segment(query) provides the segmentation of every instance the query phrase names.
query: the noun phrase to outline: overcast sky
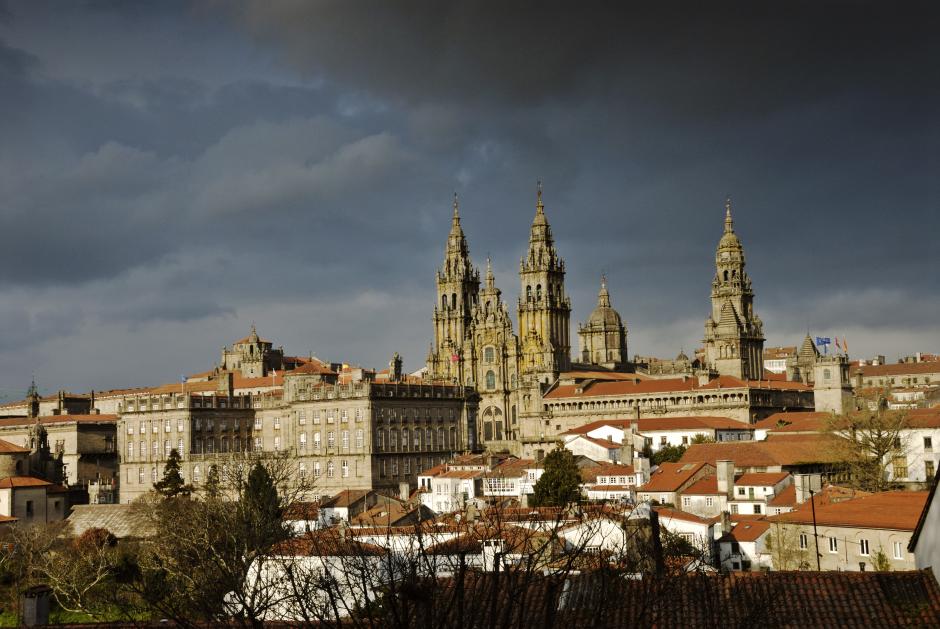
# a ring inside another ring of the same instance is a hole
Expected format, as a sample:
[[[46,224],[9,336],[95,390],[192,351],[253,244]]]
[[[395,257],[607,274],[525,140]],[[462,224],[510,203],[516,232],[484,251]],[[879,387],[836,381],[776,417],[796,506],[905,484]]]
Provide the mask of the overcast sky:
[[[798,344],[805,333],[846,336],[853,357],[940,350],[940,246],[937,16],[931,2],[664,2],[629,10],[585,3],[300,2],[48,2],[0,2],[0,390],[11,398],[21,395],[34,372],[43,392],[158,384],[214,366],[222,346],[245,335],[251,325],[288,352],[382,368],[397,350],[410,372],[422,366],[433,331],[434,271],[442,260],[455,190],[474,261],[482,267],[490,254],[503,295],[514,304],[539,178],[559,251],[566,260],[573,329],[593,309],[601,273],[607,272],[612,301],[628,325],[630,353],[670,356],[700,345],[726,195],[730,194],[769,345]]]

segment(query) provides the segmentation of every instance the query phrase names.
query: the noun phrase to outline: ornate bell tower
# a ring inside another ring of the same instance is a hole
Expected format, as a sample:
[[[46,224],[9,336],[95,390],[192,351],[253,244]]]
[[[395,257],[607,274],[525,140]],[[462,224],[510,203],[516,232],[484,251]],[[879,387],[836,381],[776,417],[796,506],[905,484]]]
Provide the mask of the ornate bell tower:
[[[763,332],[761,319],[754,313],[753,306],[754,295],[750,279],[746,273],[743,246],[734,231],[730,197],[726,202],[726,214],[724,224],[724,231],[716,252],[716,274],[713,280],[711,293],[712,313],[706,320],[704,341],[706,366],[720,375],[727,375],[743,379],[760,379],[763,372]]]
[[[477,302],[480,283],[479,271],[473,266],[465,236],[460,223],[458,200],[454,194],[452,226],[449,234],[443,266],[437,271],[437,301],[434,311],[435,340],[428,354],[428,368],[432,378],[467,384],[467,378],[472,378],[472,366],[464,363],[472,360],[472,353],[466,350],[465,341],[469,343],[473,307]]]
[[[571,305],[564,288],[565,265],[555,249],[552,233],[544,211],[540,181],[538,185],[536,214],[531,227],[528,250],[520,265],[519,332],[522,345],[522,370],[527,373],[556,373],[570,369],[570,335],[569,326]]]

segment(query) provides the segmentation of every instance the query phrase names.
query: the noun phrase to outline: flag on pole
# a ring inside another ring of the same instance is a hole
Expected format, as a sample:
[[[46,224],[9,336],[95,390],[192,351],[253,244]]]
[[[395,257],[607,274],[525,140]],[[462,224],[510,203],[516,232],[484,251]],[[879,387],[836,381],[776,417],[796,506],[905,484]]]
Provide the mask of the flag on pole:
[[[815,343],[817,347],[822,346],[824,350],[824,353],[828,354],[828,347],[831,343],[831,337],[818,337],[818,335],[815,339]]]

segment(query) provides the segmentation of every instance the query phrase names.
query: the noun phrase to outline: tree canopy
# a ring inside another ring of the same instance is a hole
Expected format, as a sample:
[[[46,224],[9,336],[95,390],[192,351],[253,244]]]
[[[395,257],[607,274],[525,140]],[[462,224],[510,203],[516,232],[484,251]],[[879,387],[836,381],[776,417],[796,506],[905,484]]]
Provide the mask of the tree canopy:
[[[153,484],[155,491],[164,496],[170,498],[180,496],[187,496],[191,494],[193,490],[192,486],[185,483],[181,473],[181,458],[179,453],[175,448],[172,449],[165,465],[162,479]]]
[[[568,449],[558,448],[546,455],[543,462],[544,472],[534,487],[533,506],[564,506],[580,499],[580,473],[573,455]]]

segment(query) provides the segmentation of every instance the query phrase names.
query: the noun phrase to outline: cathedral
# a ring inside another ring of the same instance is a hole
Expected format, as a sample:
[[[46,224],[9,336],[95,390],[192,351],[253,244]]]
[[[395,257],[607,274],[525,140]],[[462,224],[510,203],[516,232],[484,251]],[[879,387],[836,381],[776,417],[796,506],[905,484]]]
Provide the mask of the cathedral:
[[[478,443],[493,450],[527,451],[524,444],[549,442],[568,425],[559,418],[574,407],[579,417],[584,404],[557,404],[548,399],[557,399],[567,383],[575,383],[579,393],[596,382],[619,382],[624,386],[657,379],[661,388],[694,386],[686,382],[709,383],[724,375],[735,379],[724,386],[754,387],[763,377],[763,323],[754,311],[754,293],[745,268],[743,245],[734,230],[730,199],[725,206],[724,230],[715,253],[715,274],[711,288],[711,313],[706,320],[701,359],[668,361],[681,370],[654,371],[645,363],[631,362],[627,350],[627,327],[611,303],[606,278],[602,278],[596,306],[586,322],[578,324],[578,347],[572,362],[571,329],[571,302],[565,290],[565,262],[557,250],[539,184],[527,251],[519,263],[519,297],[516,307],[517,329],[495,280],[489,259],[481,282],[480,271],[474,266],[460,220],[460,210],[456,195],[443,265],[437,270],[437,297],[434,309],[434,338],[427,355],[427,378],[436,382],[458,383],[475,389],[481,399],[475,429]],[[751,422],[758,414],[749,403],[729,414]],[[641,399],[628,411],[639,416]],[[683,408],[684,414],[696,414],[696,409]],[[656,412],[669,414],[660,404]]]

